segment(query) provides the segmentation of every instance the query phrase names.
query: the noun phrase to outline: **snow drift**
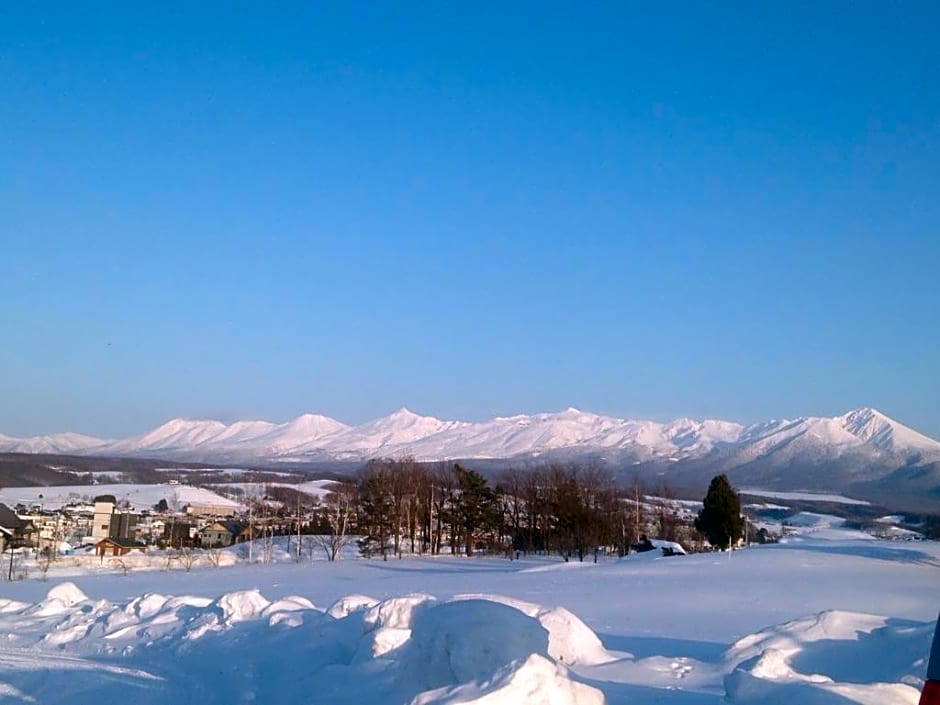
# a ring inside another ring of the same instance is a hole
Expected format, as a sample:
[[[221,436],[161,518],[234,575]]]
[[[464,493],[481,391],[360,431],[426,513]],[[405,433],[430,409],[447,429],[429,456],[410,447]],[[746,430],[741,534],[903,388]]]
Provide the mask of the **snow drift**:
[[[70,582],[54,586],[43,600],[34,604],[5,602],[0,613],[0,631],[9,635],[0,651],[0,699],[7,701],[78,704],[107,701],[119,694],[138,703],[192,702],[209,703],[278,702],[383,703],[542,703],[554,705],[591,705],[605,702],[601,692],[572,678],[566,666],[556,656],[560,644],[600,646],[596,636],[571,613],[527,605],[525,610],[494,600],[477,598],[442,602],[429,595],[415,594],[378,601],[363,595],[352,595],[321,611],[304,597],[292,596],[271,603],[257,589],[227,593],[215,599],[147,593],[121,604],[91,599]]]
[[[347,595],[323,610],[301,595],[270,601],[257,589],[228,592],[214,599],[189,595],[174,596],[151,592],[120,602],[92,599],[72,583],[61,583],[33,604],[0,599],[0,702],[80,705],[129,699],[139,705],[162,703],[303,703],[445,705],[449,703],[563,705],[602,705],[605,690],[614,702],[647,702],[651,696],[691,704],[916,705],[934,625],[836,609],[804,617],[742,637],[712,660],[659,651],[642,657],[606,649],[598,635],[570,611],[491,594],[464,594],[445,600],[419,592],[380,600],[361,594]],[[646,692],[645,700],[625,695]]]
[[[843,702],[860,703],[866,705],[917,705],[925,666],[924,655],[931,636],[930,626],[867,614],[838,611],[827,611],[758,632],[740,640],[725,653],[728,663],[736,665],[725,678],[727,697],[730,703],[803,703],[807,705],[828,705]]]

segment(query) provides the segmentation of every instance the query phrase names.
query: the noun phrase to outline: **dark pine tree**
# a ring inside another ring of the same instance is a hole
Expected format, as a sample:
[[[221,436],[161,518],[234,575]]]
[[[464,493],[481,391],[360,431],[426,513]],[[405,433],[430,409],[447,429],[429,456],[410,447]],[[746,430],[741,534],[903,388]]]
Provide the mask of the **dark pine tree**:
[[[704,535],[713,546],[720,548],[728,548],[741,538],[743,526],[739,496],[723,473],[713,478],[703,502],[703,508],[699,513],[695,521],[695,528]]]
[[[474,541],[478,531],[493,528],[498,521],[497,498],[495,493],[481,474],[473,470],[468,470],[454,464],[454,473],[457,487],[452,509],[456,525],[461,529],[465,540],[465,550],[467,557],[472,555]]]

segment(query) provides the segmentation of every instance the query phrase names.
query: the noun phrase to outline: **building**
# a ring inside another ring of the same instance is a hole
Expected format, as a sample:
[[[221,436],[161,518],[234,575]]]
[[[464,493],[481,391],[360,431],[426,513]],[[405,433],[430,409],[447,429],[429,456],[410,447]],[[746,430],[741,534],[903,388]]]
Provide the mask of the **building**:
[[[244,528],[240,523],[236,521],[226,520],[213,522],[202,529],[199,533],[199,539],[201,547],[210,548],[215,548],[226,547],[236,543],[243,532]]]
[[[112,495],[101,495],[94,498],[94,514],[91,535],[94,543],[110,536],[111,518],[114,512],[116,504],[116,498]]]
[[[185,507],[185,514],[193,516],[213,516],[230,517],[234,516],[236,509],[235,503],[227,504],[191,503]]]
[[[197,536],[197,525],[188,521],[182,521],[171,518],[166,520],[163,532],[163,541],[166,546],[178,548],[194,546]]]
[[[60,512],[50,512],[46,511],[29,515],[21,518],[30,520],[35,527],[34,544],[39,551],[50,551],[61,552],[62,540],[69,527],[68,519]]]
[[[0,554],[10,546],[14,548],[32,545],[35,528],[31,521],[22,519],[12,510],[4,504],[0,504]]]
[[[138,515],[128,512],[116,512],[116,498],[112,495],[100,495],[94,499],[94,515],[90,542],[97,544],[101,539],[108,538],[135,539]]]
[[[108,555],[115,556],[123,556],[134,550],[145,551],[146,549],[145,545],[134,540],[123,538],[105,538],[95,543],[95,551],[97,556],[103,557]]]

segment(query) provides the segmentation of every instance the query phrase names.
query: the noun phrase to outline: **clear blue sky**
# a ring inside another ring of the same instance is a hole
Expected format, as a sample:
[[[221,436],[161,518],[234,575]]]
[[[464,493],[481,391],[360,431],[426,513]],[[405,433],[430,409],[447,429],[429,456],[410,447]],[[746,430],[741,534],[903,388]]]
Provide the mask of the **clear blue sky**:
[[[0,432],[19,435],[67,430],[112,436],[140,432],[172,416],[284,420],[310,410],[358,423],[406,405],[422,414],[469,419],[574,406],[604,413],[665,419],[681,415],[749,420],[810,414],[833,415],[867,404],[936,437],[940,430],[940,8],[937,2],[676,3],[282,3],[49,3],[3,2],[0,11]]]

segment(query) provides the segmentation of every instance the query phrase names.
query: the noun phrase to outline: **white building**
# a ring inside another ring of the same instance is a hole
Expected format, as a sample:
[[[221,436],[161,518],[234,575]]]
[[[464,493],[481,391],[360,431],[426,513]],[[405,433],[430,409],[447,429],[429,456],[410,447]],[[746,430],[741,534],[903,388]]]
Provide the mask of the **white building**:
[[[103,539],[110,538],[135,539],[138,515],[128,512],[116,512],[116,498],[112,495],[102,495],[95,498],[94,503],[94,511],[91,537],[85,542],[96,544]]]
[[[114,512],[116,504],[116,498],[112,495],[102,495],[94,498],[94,515],[92,529],[92,543],[96,543],[102,539],[109,537],[110,533],[112,516]]]

